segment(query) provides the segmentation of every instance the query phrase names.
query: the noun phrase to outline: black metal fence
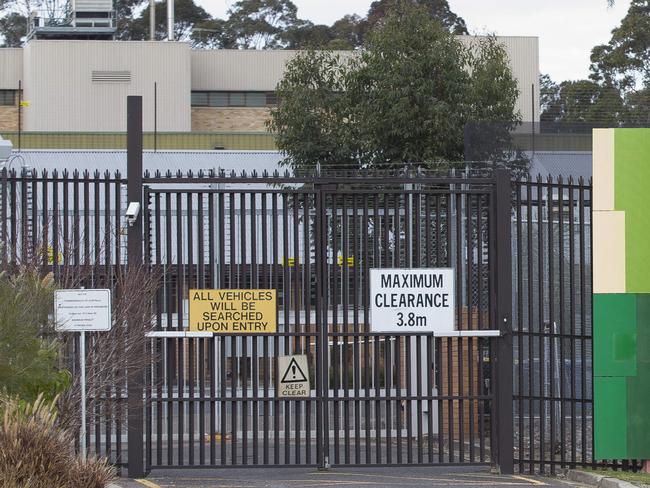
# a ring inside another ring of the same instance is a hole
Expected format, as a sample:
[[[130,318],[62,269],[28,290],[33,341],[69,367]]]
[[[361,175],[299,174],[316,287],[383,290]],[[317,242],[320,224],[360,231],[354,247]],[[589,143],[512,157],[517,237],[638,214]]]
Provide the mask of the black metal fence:
[[[151,346],[157,357],[146,376],[144,425],[130,425],[122,410],[104,406],[107,397],[127,399],[126,377],[117,379],[110,393],[90,399],[88,440],[91,451],[122,465],[129,461],[126,445],[129,434],[143,432],[146,466],[328,465],[502,463],[510,454],[502,436],[510,431],[515,467],[521,472],[553,471],[561,467],[593,465],[593,441],[591,291],[591,187],[588,181],[517,180],[499,192],[511,195],[510,237],[511,273],[497,272],[497,237],[496,204],[497,187],[495,176],[402,178],[381,176],[285,178],[215,175],[181,178],[144,175],[144,262],[163,276],[156,300]],[[125,179],[120,175],[1,172],[0,177],[0,250],[3,267],[29,257],[59,277],[67,269],[85,269],[88,286],[110,286],[126,264]],[[500,384],[494,361],[505,338],[467,337],[451,338],[369,333],[368,270],[372,268],[453,267],[456,273],[457,321],[460,330],[494,329],[502,316],[512,314],[513,386]],[[274,288],[278,290],[278,334],[249,337],[185,337],[182,327],[188,288]],[[277,355],[306,353],[313,387],[312,398],[298,400],[277,399]],[[497,291],[512,279],[512,312],[499,313]],[[511,394],[514,413],[504,423],[496,406],[499,391]],[[88,362],[103,351],[90,349]]]

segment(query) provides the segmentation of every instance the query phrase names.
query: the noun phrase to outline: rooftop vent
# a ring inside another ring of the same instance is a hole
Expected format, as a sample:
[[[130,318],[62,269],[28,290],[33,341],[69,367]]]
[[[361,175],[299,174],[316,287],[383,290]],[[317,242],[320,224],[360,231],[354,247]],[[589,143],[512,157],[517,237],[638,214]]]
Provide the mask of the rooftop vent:
[[[92,70],[92,83],[131,83],[131,71],[96,71]]]

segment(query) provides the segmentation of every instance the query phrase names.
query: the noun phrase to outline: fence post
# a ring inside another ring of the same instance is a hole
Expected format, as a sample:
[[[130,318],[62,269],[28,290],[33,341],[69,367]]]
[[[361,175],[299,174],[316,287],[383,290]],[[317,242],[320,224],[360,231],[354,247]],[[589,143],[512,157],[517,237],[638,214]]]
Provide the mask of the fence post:
[[[145,210],[142,206],[143,177],[142,156],[143,141],[142,124],[142,96],[127,96],[127,202],[140,202],[141,210],[135,221],[129,224],[127,238],[127,265],[129,269],[137,269],[143,264],[143,235],[142,214]],[[144,375],[143,371],[133,371],[127,364],[128,378],[128,475],[132,478],[141,478],[145,475],[143,440],[144,430],[143,420],[144,408],[143,395]],[[127,324],[128,328],[132,326],[131,322]]]
[[[497,169],[495,173],[495,213],[496,267],[495,287],[496,295],[496,315],[501,336],[497,339],[496,370],[496,394],[495,398],[496,412],[496,437],[497,443],[496,464],[501,474],[510,474],[514,473],[513,386],[513,351],[512,328],[512,270],[511,219],[511,175],[509,170]]]

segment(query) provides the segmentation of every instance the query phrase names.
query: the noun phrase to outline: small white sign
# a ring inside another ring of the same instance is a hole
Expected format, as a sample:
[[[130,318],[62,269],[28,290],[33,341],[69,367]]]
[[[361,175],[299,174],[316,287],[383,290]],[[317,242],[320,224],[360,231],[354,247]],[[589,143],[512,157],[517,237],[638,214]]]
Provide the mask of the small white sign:
[[[449,333],[455,330],[455,277],[453,268],[430,268],[428,269],[370,269],[371,311],[371,332]]]
[[[54,304],[54,311],[55,327],[57,331],[70,332],[107,331],[111,330],[111,291],[107,289],[64,289],[55,291]]]
[[[291,356],[278,356],[279,388],[277,397],[289,397],[293,398],[310,397],[311,394],[309,376],[307,357],[306,355],[295,355]]]

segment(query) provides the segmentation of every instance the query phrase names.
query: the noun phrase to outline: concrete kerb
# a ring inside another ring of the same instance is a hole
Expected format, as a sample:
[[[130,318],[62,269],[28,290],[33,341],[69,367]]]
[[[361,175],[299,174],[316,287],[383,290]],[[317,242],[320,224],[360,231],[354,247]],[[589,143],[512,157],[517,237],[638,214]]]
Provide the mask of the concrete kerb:
[[[584,471],[574,470],[568,470],[566,476],[569,480],[582,483],[600,488],[638,488],[638,486],[622,480]]]

